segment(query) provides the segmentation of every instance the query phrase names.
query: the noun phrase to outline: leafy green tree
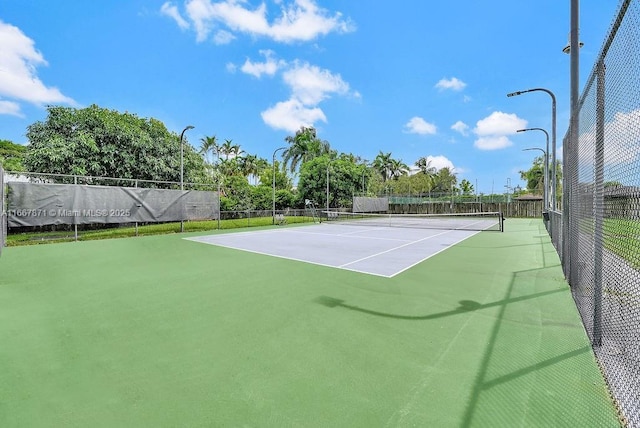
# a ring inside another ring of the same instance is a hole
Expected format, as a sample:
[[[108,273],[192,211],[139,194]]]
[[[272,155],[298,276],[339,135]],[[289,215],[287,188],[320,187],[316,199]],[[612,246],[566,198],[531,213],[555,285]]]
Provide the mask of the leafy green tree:
[[[534,192],[541,195],[544,191],[544,156],[539,156],[534,159],[532,167],[526,171],[520,171],[520,175],[522,180],[526,181],[527,185],[526,187],[529,191]]]
[[[27,130],[28,146],[24,162],[25,169],[32,172],[83,175],[101,177],[116,177],[145,180],[169,181],[178,182],[180,178],[180,139],[178,135],[168,131],[163,123],[155,119],[144,119],[129,113],[120,113],[93,105],[82,109],[54,106],[47,107],[48,115],[46,121],[33,123]],[[184,138],[184,182],[211,182],[206,172],[204,161]]]
[[[439,193],[450,193],[456,190],[457,178],[450,168],[446,167],[442,167],[437,173],[434,179],[434,186],[433,191]]]
[[[326,197],[327,191],[327,176],[329,180],[329,207],[352,207],[353,196],[361,187],[361,182],[363,167],[355,163],[347,157],[340,156],[334,160],[328,155],[324,155],[302,164],[298,184],[299,197],[303,201],[307,199],[312,200],[319,206],[325,207],[327,203]]]
[[[26,146],[13,143],[8,140],[0,140],[0,166],[1,164],[6,171],[24,171],[23,161],[26,151]]]
[[[282,168],[280,163],[276,159],[275,166],[275,184],[276,190],[283,190],[292,191],[292,182],[290,178]],[[272,188],[273,180],[273,174],[274,170],[272,165],[261,170],[259,178],[260,184]]]
[[[251,187],[251,197],[253,209],[258,210],[271,210],[273,207],[273,190],[271,186],[261,185]],[[296,199],[295,195],[292,191],[285,189],[277,189],[275,195],[276,209],[281,210],[287,208],[292,208],[296,206]]]
[[[382,176],[376,168],[372,166],[373,167],[367,168],[367,176],[366,189],[367,195],[372,196],[380,196],[388,193],[388,185],[386,181],[384,181]]]
[[[614,180],[612,181],[607,181],[603,183],[604,188],[616,188],[623,187],[623,185],[620,181]]]
[[[240,176],[244,177],[241,171],[239,163],[239,159],[233,157],[229,158],[221,159],[217,167],[220,174],[225,177],[234,176]]]
[[[221,205],[221,210],[228,211],[242,211],[255,209],[252,199],[252,191],[251,187],[246,179],[239,175],[232,175],[230,176],[226,176],[222,186]]]
[[[460,184],[460,189],[462,192],[462,194],[466,196],[473,195],[474,191],[474,186],[467,179],[463,179]]]
[[[412,194],[415,190],[412,185],[412,177],[407,175],[402,175],[389,182],[388,182],[392,189],[391,193],[395,195],[403,195],[408,196]]]
[[[418,195],[422,195],[429,194],[433,186],[433,177],[429,175],[422,173],[418,173],[410,176],[411,184],[411,190]]]
[[[296,195],[293,189],[292,182],[290,178],[282,168],[280,163],[276,161],[274,170],[273,166],[269,165],[259,170],[259,185],[253,187],[252,194],[254,209],[268,210],[273,208],[273,187],[274,171],[275,171],[275,185],[276,193],[275,195],[276,209],[295,208],[298,204],[296,200]]]

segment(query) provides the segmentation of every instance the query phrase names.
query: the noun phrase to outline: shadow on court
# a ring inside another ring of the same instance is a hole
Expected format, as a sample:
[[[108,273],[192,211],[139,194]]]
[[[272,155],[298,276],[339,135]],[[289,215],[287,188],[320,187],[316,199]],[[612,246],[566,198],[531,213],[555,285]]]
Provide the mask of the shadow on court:
[[[457,421],[453,426],[619,426],[616,415],[582,326],[573,308],[567,306],[573,304],[568,286],[554,279],[555,271],[559,270],[556,260],[546,252],[550,244],[537,236],[530,236],[535,242],[528,244],[496,245],[492,248],[529,247],[530,255],[542,267],[514,269],[504,287],[504,298],[484,303],[474,300],[458,300],[457,305],[448,310],[420,315],[407,315],[370,309],[344,299],[324,295],[313,299],[314,303],[333,310],[346,310],[355,314],[407,321],[440,321],[424,325],[424,340],[428,343],[440,343],[442,359],[425,361],[425,370],[417,378],[412,389],[411,401],[388,421],[388,426],[419,424],[420,420],[409,413],[419,406],[430,408],[437,396],[450,397],[449,385],[439,380],[449,374],[451,386],[461,382],[465,372],[469,382],[466,397],[459,397]],[[486,327],[479,331],[483,335],[465,346],[463,342],[469,338],[467,331],[482,322]],[[458,331],[449,331],[450,337],[446,339],[438,326],[455,324],[462,326]],[[446,278],[452,283],[459,283],[457,273],[453,271]],[[454,321],[441,321],[449,317],[459,317]],[[450,345],[442,345],[448,340],[452,341]],[[380,302],[368,300],[372,305]]]
[[[557,293],[566,292],[568,290],[558,289],[537,293],[533,295],[518,297],[490,303],[486,304],[482,304],[471,300],[463,300],[459,301],[459,306],[455,309],[448,311],[421,316],[410,316],[374,311],[359,307],[347,304],[342,300],[326,296],[321,296],[314,300],[317,303],[330,308],[334,308],[338,307],[371,315],[383,317],[407,320],[427,320],[440,318],[498,306],[506,305],[512,303],[520,302],[524,300],[533,299]]]

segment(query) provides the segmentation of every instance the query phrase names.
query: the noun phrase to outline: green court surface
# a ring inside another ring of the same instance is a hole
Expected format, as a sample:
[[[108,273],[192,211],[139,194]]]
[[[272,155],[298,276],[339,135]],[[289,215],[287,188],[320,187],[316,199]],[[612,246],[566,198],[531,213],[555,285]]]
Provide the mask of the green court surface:
[[[542,220],[507,219],[505,233],[482,232],[390,279],[182,240],[197,234],[172,235],[5,248],[0,259],[0,427],[386,427],[619,427],[615,411]]]

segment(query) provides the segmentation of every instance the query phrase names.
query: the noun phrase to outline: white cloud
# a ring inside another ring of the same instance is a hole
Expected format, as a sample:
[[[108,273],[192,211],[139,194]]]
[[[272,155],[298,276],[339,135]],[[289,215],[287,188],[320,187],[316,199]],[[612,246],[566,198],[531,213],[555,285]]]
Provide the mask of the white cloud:
[[[27,37],[19,28],[0,21],[0,96],[14,100],[12,101],[3,101],[2,111],[6,114],[21,115],[18,101],[23,101],[38,105],[58,103],[75,104],[72,99],[64,95],[56,87],[47,87],[38,77],[35,69],[39,66],[46,66],[47,63],[41,53],[35,49],[33,40]]]
[[[466,83],[460,80],[455,77],[449,79],[443,78],[434,86],[438,89],[442,90],[446,90],[461,91],[466,87]]]
[[[514,145],[506,136],[495,135],[490,136],[486,136],[478,138],[474,143],[475,147],[481,150],[494,150],[501,149]]]
[[[427,122],[422,118],[417,116],[410,119],[404,126],[404,132],[417,134],[422,135],[431,135],[436,134],[437,130],[436,126],[434,124]]]
[[[286,62],[282,60],[275,60],[273,51],[269,50],[262,50],[258,52],[265,57],[265,62],[253,62],[249,59],[247,59],[240,69],[244,73],[252,75],[259,78],[264,74],[272,76],[282,67],[286,66]]]
[[[291,88],[293,98],[297,99],[306,105],[314,105],[319,103],[333,94],[346,95],[349,91],[349,85],[343,80],[339,74],[334,74],[329,71],[307,63],[303,63],[295,62],[293,67],[283,73],[284,82]]]
[[[517,115],[504,113],[497,110],[487,117],[478,121],[473,132],[480,136],[495,135],[508,135],[515,134],[518,129],[526,128],[527,121],[518,117]]]
[[[9,101],[0,100],[0,115],[11,115],[21,117],[25,117],[21,112],[20,106],[18,103]]]
[[[332,32],[343,33],[354,31],[355,27],[351,21],[343,18],[340,12],[331,13],[324,9],[318,7],[315,0],[294,0],[287,3],[281,0],[274,1],[280,8],[280,15],[271,22],[268,21],[268,13],[266,3],[262,2],[258,7],[251,9],[244,0],[225,0],[221,1],[203,0],[189,0],[186,4],[186,14],[193,23],[196,33],[196,39],[200,42],[206,40],[212,30],[218,26],[222,26],[227,30],[234,32],[269,38],[279,42],[290,43],[298,41],[309,41]]]
[[[442,155],[436,156],[427,156],[427,160],[429,161],[431,166],[439,170],[443,168],[449,168],[453,172],[457,172],[452,161],[451,161],[446,157]]]
[[[261,113],[264,122],[273,128],[286,130],[292,132],[298,130],[300,126],[314,126],[314,122],[321,121],[326,122],[327,118],[318,104],[334,95],[351,95],[356,98],[361,97],[358,92],[351,92],[349,84],[343,80],[341,76],[330,71],[308,63],[299,61],[288,62],[276,59],[274,51],[264,50],[259,53],[265,58],[264,62],[254,62],[249,59],[240,67],[241,71],[259,78],[264,75],[273,76],[280,73],[284,83],[291,91],[288,100],[279,102]],[[234,64],[227,64],[227,70],[234,73],[237,68]]]
[[[321,121],[326,122],[327,120],[323,111],[319,108],[306,106],[298,100],[294,99],[290,99],[283,102],[279,102],[274,106],[262,112],[261,115],[265,123],[275,129],[281,129],[290,132],[294,132],[302,126],[313,126],[316,122]]]
[[[463,122],[462,121],[458,121],[452,125],[451,129],[459,133],[464,136],[468,135],[469,126]]]
[[[223,30],[218,30],[214,36],[213,40],[216,45],[223,45],[228,44],[236,38],[233,34],[227,31]]]
[[[199,42],[206,40],[210,32],[214,26],[214,23],[211,17],[213,13],[211,2],[207,0],[192,0],[187,2],[186,7],[186,12],[188,17],[193,23],[196,33],[196,41]]]
[[[275,21],[271,28],[270,34],[273,39],[277,41],[288,42],[299,40],[307,41],[315,39],[319,35],[325,35],[331,32],[346,33],[354,30],[354,25],[348,20],[343,20],[340,12],[335,13],[333,16],[328,16],[327,11],[321,9],[316,5],[314,0],[295,0],[295,7],[292,3],[288,8],[282,8],[282,14],[280,18]]]
[[[173,19],[178,25],[181,29],[185,30],[189,28],[189,24],[180,14],[177,7],[173,3],[169,2],[165,2],[161,7],[160,13]]]
[[[496,111],[487,117],[478,121],[473,131],[479,138],[474,142],[474,146],[481,150],[495,150],[508,147],[513,144],[507,136],[515,134],[518,129],[526,128],[527,124],[526,120],[520,118],[516,115]]]

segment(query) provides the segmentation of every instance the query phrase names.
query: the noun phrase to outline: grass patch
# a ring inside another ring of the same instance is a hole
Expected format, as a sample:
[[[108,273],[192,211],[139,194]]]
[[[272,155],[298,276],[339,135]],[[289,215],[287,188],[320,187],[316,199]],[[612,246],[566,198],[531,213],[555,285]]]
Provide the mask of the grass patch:
[[[123,238],[128,237],[180,233],[180,222],[168,223],[143,225],[138,227],[130,226],[96,230],[79,231],[77,241]],[[272,217],[254,217],[252,218],[226,219],[225,220],[189,221],[184,222],[184,232],[194,232],[216,230],[271,226],[273,222]],[[75,234],[73,230],[63,231],[32,232],[9,234],[6,240],[6,246],[19,246],[66,242],[75,241]],[[286,224],[305,223],[313,222],[313,218],[304,216],[285,216]]]

